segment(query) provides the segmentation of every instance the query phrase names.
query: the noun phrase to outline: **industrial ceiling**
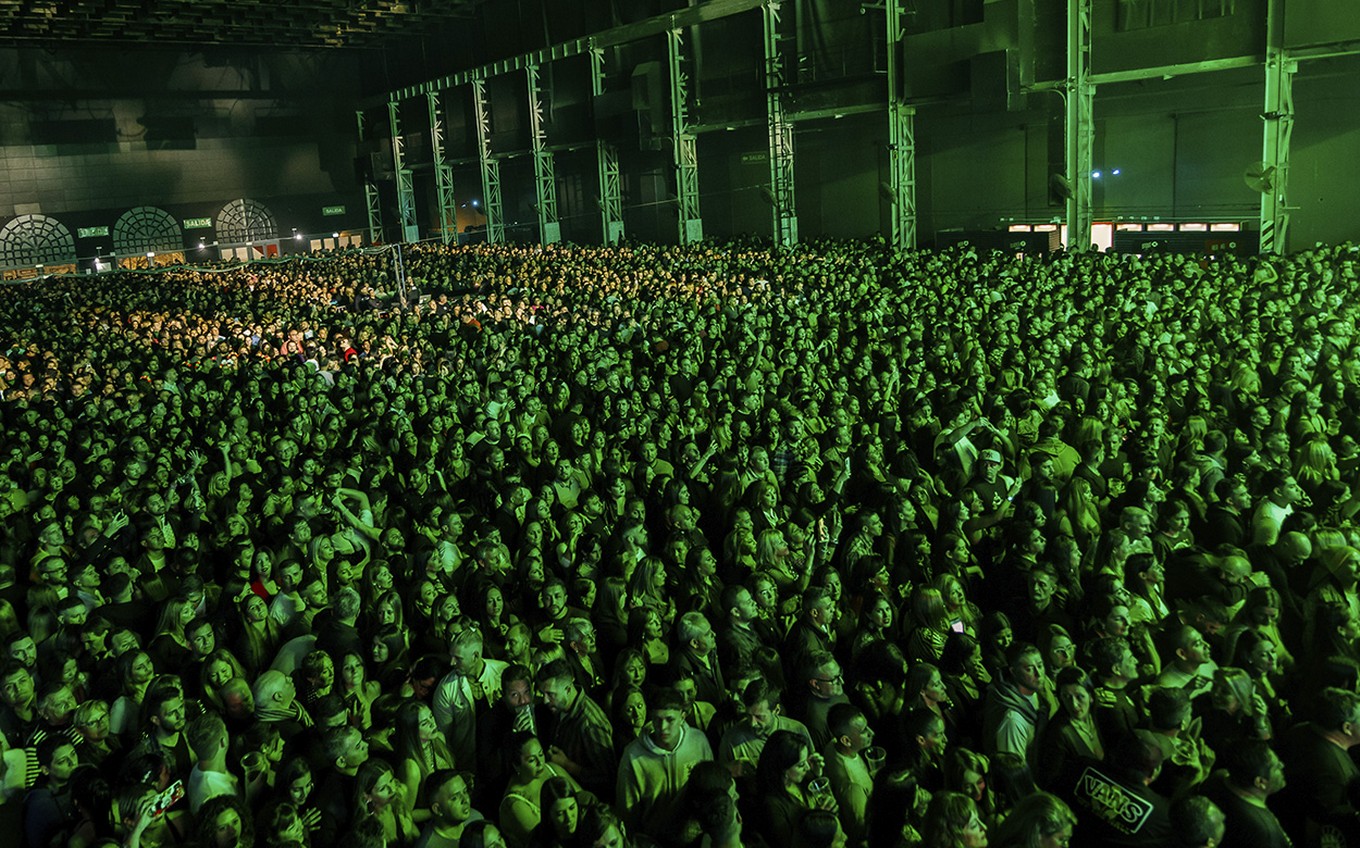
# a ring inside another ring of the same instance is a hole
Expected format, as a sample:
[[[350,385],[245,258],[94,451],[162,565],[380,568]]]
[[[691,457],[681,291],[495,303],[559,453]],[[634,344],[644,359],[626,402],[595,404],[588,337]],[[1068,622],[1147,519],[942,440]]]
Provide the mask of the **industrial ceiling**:
[[[449,26],[469,22],[480,0],[257,0],[0,0],[0,47],[42,46],[84,41],[107,45],[124,44],[141,47],[199,45],[317,48],[321,47],[380,48],[390,39],[429,34]]]

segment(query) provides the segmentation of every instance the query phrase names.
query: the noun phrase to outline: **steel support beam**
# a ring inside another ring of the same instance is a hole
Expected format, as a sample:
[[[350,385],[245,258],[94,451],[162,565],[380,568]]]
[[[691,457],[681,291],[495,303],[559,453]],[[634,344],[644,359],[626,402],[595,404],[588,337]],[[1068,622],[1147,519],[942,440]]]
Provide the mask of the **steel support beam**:
[[[383,242],[383,230],[381,216],[380,194],[370,169],[365,168],[363,186],[367,216],[368,232],[368,244],[377,244]],[[357,136],[360,150],[364,149],[363,143],[366,139],[367,134],[363,110],[356,110]]]
[[[525,67],[529,111],[530,135],[534,161],[536,208],[538,218],[540,243],[550,245],[561,241],[557,202],[557,191],[553,153],[546,145],[546,136],[541,72],[539,65],[531,64]]]
[[[447,245],[456,241],[457,228],[456,207],[452,165],[446,161],[443,147],[444,135],[440,104],[441,93],[432,91],[427,93],[430,133],[439,212],[439,234],[442,243]]]
[[[624,234],[624,225],[622,213],[621,184],[617,148],[603,139],[597,139],[595,146],[598,176],[598,201],[601,213],[602,239],[604,244],[611,245],[621,240]],[[590,50],[592,93],[597,103],[604,90],[604,55],[602,49]]]
[[[1092,181],[1094,136],[1094,104],[1095,86],[1090,79],[1092,36],[1091,20],[1092,0],[1068,0],[1067,79],[1065,97],[1065,171],[1072,191],[1066,203],[1066,218],[1068,229],[1068,249],[1078,251],[1089,251],[1093,218]]]
[[[428,81],[421,84],[396,90],[390,97],[401,99],[413,98],[429,91],[449,89],[521,70],[531,63],[541,65],[562,59],[586,54],[593,50],[640,41],[680,28],[696,27],[703,23],[722,19],[757,9],[764,4],[765,0],[710,0],[685,8],[542,49]]]
[[[688,76],[683,68],[683,37],[681,29],[667,30],[668,58],[672,124],[672,137],[677,189],[678,233],[681,245],[701,241],[703,237],[702,221],[700,216],[697,155],[697,138],[691,130],[688,120]]]
[[[1260,243],[1259,250],[1261,254],[1281,254],[1286,250],[1289,219],[1287,200],[1291,138],[1295,118],[1292,85],[1297,66],[1284,48],[1283,0],[1269,0],[1267,12],[1267,43],[1265,65],[1265,98],[1263,116],[1263,160],[1268,176],[1268,190],[1262,193],[1259,226]]]
[[[415,202],[412,171],[404,165],[404,140],[401,129],[400,102],[394,99],[388,103],[394,171],[396,177],[398,208],[401,228],[399,242],[414,242],[419,240],[419,232],[415,212]]]
[[[888,95],[888,192],[890,241],[894,248],[907,250],[916,248],[918,219],[915,189],[915,165],[914,108],[905,102],[903,56],[905,37],[905,17],[902,0],[885,0]]]
[[[764,45],[765,76],[772,216],[772,233],[776,246],[791,247],[798,242],[798,226],[795,197],[793,124],[786,112],[784,93],[785,76],[780,45],[780,0],[769,0],[762,9]]]
[[[1194,62],[1177,63],[1166,65],[1100,73],[1090,73],[1089,79],[1094,85],[1099,85],[1155,79],[1168,79],[1173,77],[1253,67],[1258,67],[1260,63],[1260,55],[1251,55],[1216,59]]]
[[[486,239],[488,243],[501,243],[504,239],[503,211],[498,161],[493,157],[490,145],[490,116],[484,80],[475,78],[471,83],[474,105],[479,161],[482,179],[484,213],[487,219]]]

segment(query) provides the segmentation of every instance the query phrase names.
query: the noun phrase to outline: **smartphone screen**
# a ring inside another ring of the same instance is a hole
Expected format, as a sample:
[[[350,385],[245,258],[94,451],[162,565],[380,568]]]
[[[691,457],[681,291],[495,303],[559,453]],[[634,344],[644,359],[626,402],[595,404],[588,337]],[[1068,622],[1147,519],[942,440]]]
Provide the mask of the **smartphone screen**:
[[[160,817],[171,807],[185,797],[185,788],[182,780],[176,780],[157,796],[153,810],[153,816]]]

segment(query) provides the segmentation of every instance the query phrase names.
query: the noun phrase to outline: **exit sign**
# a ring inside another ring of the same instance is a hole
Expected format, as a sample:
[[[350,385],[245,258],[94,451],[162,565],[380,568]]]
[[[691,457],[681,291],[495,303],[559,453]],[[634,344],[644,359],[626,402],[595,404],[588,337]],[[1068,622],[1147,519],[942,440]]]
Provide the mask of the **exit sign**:
[[[109,234],[109,228],[105,226],[78,228],[77,234],[78,238],[86,238],[107,237]]]
[[[212,219],[207,217],[201,218],[193,218],[185,219],[184,226],[187,229],[199,229],[210,228],[212,225]]]
[[[346,207],[343,205],[323,206],[322,215],[325,216],[337,216],[344,215],[346,211]]]

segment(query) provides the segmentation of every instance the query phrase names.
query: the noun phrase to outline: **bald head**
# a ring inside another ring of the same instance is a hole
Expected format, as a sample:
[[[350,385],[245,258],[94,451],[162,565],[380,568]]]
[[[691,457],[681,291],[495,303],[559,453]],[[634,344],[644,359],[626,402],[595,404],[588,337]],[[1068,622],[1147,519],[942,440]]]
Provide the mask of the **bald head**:
[[[1293,563],[1300,562],[1309,558],[1312,554],[1313,546],[1306,534],[1296,531],[1290,531],[1280,535],[1276,545],[1277,553],[1283,561]]]

